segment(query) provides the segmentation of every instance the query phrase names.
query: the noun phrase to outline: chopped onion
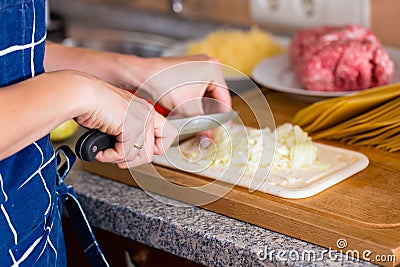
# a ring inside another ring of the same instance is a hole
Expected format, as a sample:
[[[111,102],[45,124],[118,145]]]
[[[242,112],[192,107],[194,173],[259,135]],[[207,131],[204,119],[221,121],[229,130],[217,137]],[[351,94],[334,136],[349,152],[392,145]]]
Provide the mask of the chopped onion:
[[[330,167],[317,161],[318,147],[312,141],[311,137],[297,125],[287,123],[277,127],[272,133],[269,128],[261,129],[251,129],[239,126],[227,127],[218,127],[213,130],[214,141],[214,145],[204,151],[203,157],[207,162],[211,162],[211,166],[219,168],[225,168],[231,164],[245,167],[246,171],[255,172],[259,168],[267,168],[272,167],[273,170],[302,169],[312,168],[318,169]]]

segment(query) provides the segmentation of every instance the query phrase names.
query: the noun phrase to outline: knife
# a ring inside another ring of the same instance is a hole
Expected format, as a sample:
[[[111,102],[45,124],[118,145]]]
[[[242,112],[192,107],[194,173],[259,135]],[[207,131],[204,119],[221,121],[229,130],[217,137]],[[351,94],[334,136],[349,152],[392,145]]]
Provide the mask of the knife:
[[[193,117],[179,118],[169,117],[168,120],[178,131],[178,135],[173,144],[177,143],[178,138],[183,136],[187,137],[196,133],[215,128],[226,122],[230,121],[237,116],[237,112],[231,110],[231,112],[208,114],[210,115],[202,115]],[[82,160],[90,162],[94,160],[98,152],[114,147],[116,142],[116,137],[99,131],[96,129],[90,129],[78,138],[75,148],[76,155]]]

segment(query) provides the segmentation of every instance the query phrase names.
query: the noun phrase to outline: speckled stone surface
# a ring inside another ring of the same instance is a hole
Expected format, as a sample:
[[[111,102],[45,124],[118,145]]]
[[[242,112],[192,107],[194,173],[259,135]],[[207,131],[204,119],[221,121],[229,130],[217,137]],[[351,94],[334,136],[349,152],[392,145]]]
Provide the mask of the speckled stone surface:
[[[345,255],[293,238],[215,213],[200,208],[175,201],[160,196],[156,199],[140,189],[119,183],[75,168],[69,175],[66,182],[74,187],[89,220],[92,225],[145,244],[208,266],[376,266],[367,262],[348,259]]]

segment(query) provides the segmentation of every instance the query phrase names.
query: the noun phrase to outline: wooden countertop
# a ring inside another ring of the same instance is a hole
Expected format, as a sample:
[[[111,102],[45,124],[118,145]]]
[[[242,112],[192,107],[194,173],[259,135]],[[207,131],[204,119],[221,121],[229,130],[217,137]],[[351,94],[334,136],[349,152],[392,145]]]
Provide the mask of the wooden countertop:
[[[400,154],[386,152],[368,148],[356,148],[333,142],[326,143],[358,151],[365,154],[370,159],[370,165],[364,170],[315,196],[303,199],[285,199],[259,192],[250,192],[246,189],[236,186],[223,197],[202,207],[209,210],[319,245],[353,255],[378,264],[389,266],[400,263]],[[111,164],[84,163],[83,168],[90,172],[134,186],[139,182],[141,187],[159,194],[193,204],[195,196],[180,194],[165,187],[160,178],[144,170],[138,169],[133,171],[121,170]],[[277,125],[290,121],[294,114],[309,103],[293,98],[285,94],[263,89],[262,90],[270,106]],[[209,183],[210,179],[162,167],[157,166],[157,171],[165,178],[171,182],[185,187],[195,187]],[[241,118],[251,127],[254,122],[254,118],[242,100],[235,98],[233,102],[234,108],[239,110]],[[259,94],[253,90],[244,94],[244,98],[256,110],[259,98]],[[378,257],[384,255],[387,261],[377,261]],[[209,192],[197,192],[201,194],[213,194]]]

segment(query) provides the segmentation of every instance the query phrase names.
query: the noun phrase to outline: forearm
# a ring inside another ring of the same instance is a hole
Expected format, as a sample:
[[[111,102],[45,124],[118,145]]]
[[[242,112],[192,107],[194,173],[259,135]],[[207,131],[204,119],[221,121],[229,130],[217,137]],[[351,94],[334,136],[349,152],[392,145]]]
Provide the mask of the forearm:
[[[0,160],[5,158],[15,153],[28,145],[44,136],[57,126],[68,119],[73,118],[85,112],[84,105],[80,99],[88,98],[81,94],[88,90],[81,90],[78,86],[80,77],[72,78],[71,75],[64,75],[62,71],[55,74],[43,74],[20,83],[5,87],[0,89],[0,129],[3,129],[0,133]],[[64,82],[70,84],[67,91],[61,84]],[[78,79],[72,82],[71,79]],[[76,84],[76,87],[71,85]]]
[[[194,110],[192,107],[184,108],[181,104],[191,99],[205,96],[213,98],[221,102],[227,107],[231,107],[231,99],[220,67],[216,61],[208,56],[202,55],[183,57],[151,58],[142,58],[131,55],[124,55],[120,54],[81,48],[69,48],[58,44],[48,43],[46,47],[45,62],[46,71],[52,71],[62,69],[73,69],[85,72],[93,75],[120,88],[133,89],[140,87],[146,92],[139,92],[140,95],[149,94],[162,105],[168,109],[180,107],[178,111],[188,115],[201,114],[202,110]],[[180,86],[189,81],[203,81],[203,83],[198,83],[191,86]],[[193,63],[186,65],[182,64]]]
[[[102,51],[98,51],[84,48],[74,47],[68,47],[58,44],[50,42],[47,42],[46,47],[45,59],[44,63],[46,72],[68,69],[76,70],[90,74],[121,88],[130,88],[140,86],[142,82],[144,82],[145,77],[141,77],[140,73],[144,72],[139,68],[143,67],[143,59],[130,54],[129,61],[125,62],[124,59],[125,55]],[[137,75],[128,75],[136,72]]]

